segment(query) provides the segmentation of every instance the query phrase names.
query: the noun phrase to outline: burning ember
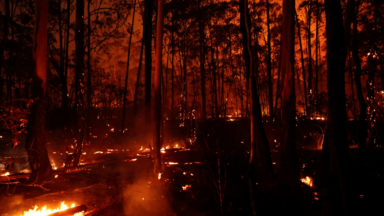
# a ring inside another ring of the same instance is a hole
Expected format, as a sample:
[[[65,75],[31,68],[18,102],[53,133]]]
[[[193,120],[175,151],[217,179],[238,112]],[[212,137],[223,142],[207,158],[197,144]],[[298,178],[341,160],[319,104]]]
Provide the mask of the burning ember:
[[[188,185],[182,186],[183,191],[187,191],[189,187],[190,189],[191,187],[191,185],[190,185],[186,184]]]
[[[302,183],[303,183],[311,187],[313,186],[313,179],[311,177],[307,176],[304,178],[302,178],[300,179]]]
[[[3,176],[7,176],[11,174],[9,172],[5,172],[7,173],[0,175]]]
[[[69,207],[63,202],[61,202],[61,206],[58,208],[51,210],[52,209],[47,209],[45,205],[41,210],[38,210],[38,206],[37,205],[33,208],[35,209],[31,209],[28,211],[24,211],[24,216],[44,216],[52,214],[57,212],[61,212],[75,207],[75,204],[72,204],[71,207]],[[84,215],[83,212],[78,213],[72,214],[75,216],[82,216]],[[21,214],[20,216],[22,216]]]

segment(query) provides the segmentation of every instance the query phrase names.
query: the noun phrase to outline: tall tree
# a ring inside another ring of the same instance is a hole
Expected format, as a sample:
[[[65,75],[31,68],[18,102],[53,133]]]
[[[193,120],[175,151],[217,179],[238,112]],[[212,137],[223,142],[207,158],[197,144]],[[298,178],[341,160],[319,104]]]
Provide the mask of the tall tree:
[[[46,144],[45,124],[46,110],[46,106],[47,102],[46,98],[47,76],[47,38],[48,34],[47,30],[48,26],[48,0],[37,0],[35,6],[35,20],[34,43],[33,47],[34,55],[34,71],[32,81],[32,96],[35,100],[32,105],[28,118],[27,135],[25,147],[27,149],[28,157],[32,173],[29,179],[29,183],[38,183],[40,184],[52,179],[53,175],[52,168],[49,159]]]
[[[349,187],[348,168],[349,164],[348,151],[348,146],[346,140],[346,126],[347,120],[344,72],[344,40],[343,16],[342,12],[340,0],[325,0],[326,22],[327,50],[327,82],[328,96],[328,118],[322,154],[323,160],[322,184],[321,191],[325,199],[325,208],[323,208],[325,214],[340,215],[346,215],[351,212],[348,211]]]
[[[126,101],[127,101],[126,97],[128,81],[129,70],[130,56],[131,45],[132,37],[134,32],[133,30],[134,26],[134,22],[136,7],[136,0],[134,0],[133,8],[133,12],[131,25],[130,34],[128,45],[128,49],[127,64],[125,82],[124,92],[123,101],[123,106],[122,125],[122,131],[124,131],[125,123],[125,113]]]
[[[200,67],[201,85],[202,105],[202,118],[205,119],[206,119],[206,103],[205,84],[205,48],[204,44],[205,38],[204,29],[204,25],[203,18],[200,18],[199,25],[199,30],[200,36],[199,34],[199,39],[200,45],[199,43],[200,59]]]
[[[75,43],[76,47],[75,54],[76,58],[75,75],[75,97],[76,123],[75,130],[77,134],[77,138],[75,142],[74,154],[67,156],[66,166],[78,166],[80,162],[80,159],[84,143],[85,133],[85,117],[86,113],[84,107],[84,52],[84,16],[84,0],[76,0],[76,12]]]
[[[267,21],[267,47],[268,51],[267,56],[267,75],[268,79],[269,99],[269,113],[272,118],[273,116],[273,90],[272,75],[272,71],[271,60],[272,62],[271,55],[272,51],[271,50],[271,39],[270,20],[270,9],[269,0],[266,1]]]
[[[251,150],[249,164],[249,183],[251,190],[251,198],[254,197],[255,190],[254,186],[257,178],[260,180],[260,185],[264,190],[268,187],[268,183],[272,176],[272,166],[269,143],[266,134],[264,126],[262,122],[262,112],[258,93],[258,89],[256,81],[256,74],[254,74],[252,56],[250,37],[250,22],[248,6],[248,0],[239,0],[240,18],[240,26],[242,37],[243,53],[246,69],[246,76],[251,97],[250,104],[250,111],[251,126],[250,130],[251,138]],[[254,198],[253,199],[253,213],[256,214],[256,210],[255,205],[257,205]],[[258,73],[258,69],[256,69],[256,73]]]
[[[145,114],[146,122],[149,123],[151,122],[151,116],[150,112],[151,108],[151,85],[152,63],[152,0],[144,0],[144,24],[143,29],[144,33],[145,55]]]
[[[153,114],[154,118],[153,135],[153,145],[155,153],[154,156],[154,171],[155,175],[161,172],[161,155],[160,151],[161,147],[161,92],[161,84],[162,62],[162,56],[163,34],[163,10],[164,0],[158,0],[156,34],[156,48],[155,65],[154,88],[154,99]]]
[[[309,116],[312,116],[314,111],[313,103],[313,80],[312,61],[312,53],[311,36],[311,32],[312,4],[312,0],[309,0],[309,3],[307,17],[307,32],[308,52],[308,88],[310,101],[309,106],[307,110]]]
[[[305,69],[304,58],[303,51],[302,42],[299,19],[298,20],[297,12],[296,14],[296,20],[298,31],[298,35],[300,48],[301,60],[302,68],[302,72],[304,88],[304,94],[305,110],[305,114],[308,115],[308,110],[307,95],[307,91],[306,78]]]
[[[91,65],[91,14],[90,10],[91,0],[88,0],[87,8],[88,14],[88,25],[87,34],[88,38],[87,47],[87,73],[88,71],[87,78],[87,107],[85,133],[85,138],[88,143],[90,136],[90,121],[92,105],[92,97],[91,99],[92,93],[92,89],[91,76],[92,72]]]
[[[292,185],[297,186],[299,183],[300,176],[297,164],[296,147],[296,139],[295,134],[296,122],[295,118],[296,114],[296,106],[294,64],[294,41],[295,35],[294,31],[295,19],[295,0],[284,0],[283,3],[282,31],[281,54],[281,71],[283,83],[282,84],[282,110],[281,115],[282,123],[284,126],[284,140],[281,144],[281,158],[279,174],[278,178],[281,185]]]
[[[4,99],[3,98],[3,79],[2,70],[4,62],[4,53],[6,44],[7,44],[9,32],[9,27],[10,9],[10,0],[4,0],[4,4],[5,8],[4,7],[5,13],[5,14],[3,18],[3,33],[2,38],[0,42],[0,100]]]

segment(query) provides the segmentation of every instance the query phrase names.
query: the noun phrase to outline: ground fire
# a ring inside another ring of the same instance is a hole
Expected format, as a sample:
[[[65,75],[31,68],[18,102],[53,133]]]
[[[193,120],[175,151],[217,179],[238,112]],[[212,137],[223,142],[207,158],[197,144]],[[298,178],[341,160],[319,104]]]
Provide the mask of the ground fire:
[[[197,215],[380,215],[383,201],[384,151],[384,20],[384,1],[376,0],[133,0],[0,0],[0,216],[59,215],[107,216],[123,215],[146,216]]]

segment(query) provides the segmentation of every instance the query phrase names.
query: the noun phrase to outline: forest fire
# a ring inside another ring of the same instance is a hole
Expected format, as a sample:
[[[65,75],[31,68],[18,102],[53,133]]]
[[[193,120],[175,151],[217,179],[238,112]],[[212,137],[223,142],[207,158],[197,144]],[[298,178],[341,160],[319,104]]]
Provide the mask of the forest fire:
[[[384,41],[384,0],[167,0],[0,0],[0,215],[46,216],[73,215],[111,216],[120,215],[281,215],[323,215],[335,215],[352,212],[358,215],[375,215],[383,202],[384,150]]]
[[[75,210],[76,205],[74,204],[73,204],[69,207],[64,203],[66,202],[61,202],[61,206],[55,209],[47,209],[47,207],[45,206],[40,209],[39,210],[37,205],[33,208],[35,209],[31,209],[28,211],[24,211],[24,214],[19,216],[47,216],[51,215],[55,213],[62,212],[72,209]],[[78,211],[80,212],[76,212],[72,214],[69,213],[65,215],[82,216],[84,215],[83,212],[86,211],[86,208],[77,208],[79,209]]]

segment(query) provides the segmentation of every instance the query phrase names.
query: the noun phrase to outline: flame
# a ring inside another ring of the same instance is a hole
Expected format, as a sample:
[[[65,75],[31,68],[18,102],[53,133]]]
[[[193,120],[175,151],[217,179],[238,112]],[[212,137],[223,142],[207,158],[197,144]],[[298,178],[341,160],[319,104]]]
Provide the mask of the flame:
[[[69,207],[63,202],[62,201],[60,207],[52,210],[51,209],[47,209],[45,205],[42,209],[38,210],[38,206],[36,204],[34,208],[35,209],[31,209],[28,211],[24,211],[24,215],[25,216],[44,216],[52,214],[58,212],[64,211],[70,208],[76,207],[75,206],[75,204],[72,204],[71,207]],[[82,216],[85,214],[81,213],[77,213],[73,215],[76,216]],[[22,216],[24,216],[23,215],[19,215]]]
[[[178,165],[178,162],[170,162],[167,164],[172,165]]]
[[[158,180],[162,179],[161,178],[162,173],[159,173],[158,176]]]
[[[191,185],[190,185],[186,184],[188,185],[182,186],[183,191],[185,191],[189,188],[191,188]]]
[[[5,172],[7,173],[0,175],[3,176],[9,176],[11,174],[9,172]]]
[[[302,178],[300,179],[302,183],[303,183],[311,187],[313,186],[313,179],[311,177],[307,176],[304,178]]]

